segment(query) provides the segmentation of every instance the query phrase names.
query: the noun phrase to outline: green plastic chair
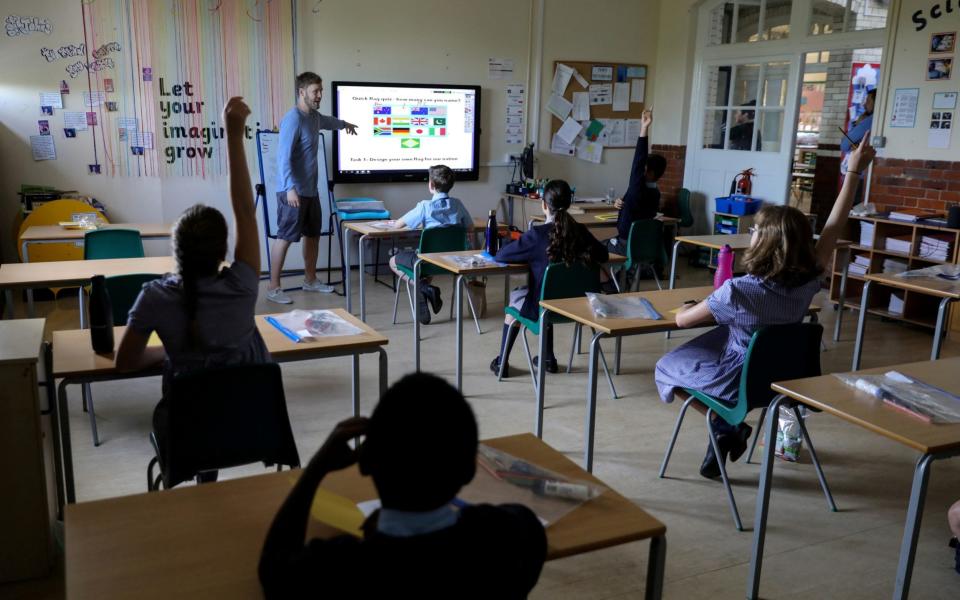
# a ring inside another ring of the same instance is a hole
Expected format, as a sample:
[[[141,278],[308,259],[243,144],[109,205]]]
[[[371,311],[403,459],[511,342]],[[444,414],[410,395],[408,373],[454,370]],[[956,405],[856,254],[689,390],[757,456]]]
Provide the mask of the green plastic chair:
[[[461,226],[451,225],[426,229],[422,230],[417,252],[419,254],[442,252],[455,252],[469,249],[466,229]],[[417,318],[414,312],[414,303],[412,282],[416,281],[415,272],[418,263],[422,263],[419,267],[419,276],[423,277],[443,275],[451,275],[449,271],[428,263],[423,263],[418,258],[412,270],[402,265],[397,265],[399,270],[406,276],[406,290],[413,319]],[[479,335],[481,330],[478,318],[469,294],[465,294]],[[399,284],[396,288],[392,322],[396,325],[400,290]],[[451,317],[452,319],[454,300],[450,300]],[[455,297],[456,292],[454,288],[452,298]]]
[[[679,192],[678,201],[678,205],[680,221],[677,223],[678,228],[688,228],[693,226],[694,222],[694,218],[691,210],[690,201],[691,192],[685,188],[681,188]]]
[[[128,314],[141,291],[144,284],[150,281],[161,278],[162,274],[128,274],[124,275],[105,277],[106,288],[110,297],[113,316],[114,325],[126,325],[128,320]]]
[[[663,290],[656,272],[658,266],[661,267],[667,263],[667,257],[663,242],[663,223],[656,219],[644,219],[633,222],[630,229],[627,245],[627,260],[621,269],[620,274],[621,278],[620,289],[626,289],[626,275],[634,270],[634,288],[639,290],[639,277],[642,267],[648,267],[652,269],[657,288]]]
[[[542,437],[543,396],[541,382],[545,381],[545,371],[540,371],[544,366],[543,355],[546,337],[543,330],[547,324],[560,324],[572,322],[569,318],[539,308],[537,320],[530,319],[522,315],[518,309],[508,306],[504,312],[515,319],[511,327],[521,327],[521,335],[537,401],[537,416],[535,426],[536,436]],[[548,300],[583,297],[587,292],[600,293],[600,268],[596,265],[589,265],[581,262],[568,265],[557,263],[550,264],[545,271],[539,300]],[[534,368],[530,349],[526,334],[527,330],[540,337],[540,362],[538,370]],[[618,397],[601,348],[600,355],[613,400]],[[567,369],[567,373],[571,371],[573,355],[582,325],[577,323]],[[507,361],[503,359],[503,348],[501,348],[501,363],[497,381],[502,380],[505,365]]]
[[[686,388],[679,395],[687,397],[680,412],[660,469],[659,477],[663,478],[686,411],[692,402],[698,401],[708,408],[706,418],[710,442],[718,459],[721,455],[713,433],[712,414],[716,414],[730,425],[736,426],[744,422],[748,412],[755,408],[763,408],[760,419],[761,425],[766,415],[766,409],[779,395],[771,389],[772,382],[821,376],[820,349],[823,327],[816,323],[798,323],[763,327],[754,333],[747,350],[740,377],[737,404],[732,406],[698,390]],[[837,510],[798,406],[793,404],[792,409],[800,426],[803,439],[807,445],[821,485],[831,510]],[[720,460],[720,471],[736,527],[739,531],[743,529],[724,463]],[[776,419],[779,415],[771,414],[770,418]],[[757,438],[762,427],[758,426]],[[775,443],[772,439],[765,443]]]
[[[137,258],[145,256],[140,232],[132,229],[101,229],[87,232],[84,237],[84,259],[88,260],[99,259],[131,258]]]

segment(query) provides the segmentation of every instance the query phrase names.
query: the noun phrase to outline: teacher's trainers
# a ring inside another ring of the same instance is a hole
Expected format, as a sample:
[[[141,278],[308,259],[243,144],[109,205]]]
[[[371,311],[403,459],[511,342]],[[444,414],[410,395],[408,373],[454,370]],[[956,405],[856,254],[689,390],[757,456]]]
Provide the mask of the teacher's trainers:
[[[284,292],[282,288],[276,288],[267,292],[266,296],[266,300],[280,304],[292,304],[293,300]]]
[[[302,285],[302,290],[307,292],[324,293],[330,293],[334,292],[334,286],[323,284],[319,280],[315,280],[312,282],[307,282],[305,279]]]

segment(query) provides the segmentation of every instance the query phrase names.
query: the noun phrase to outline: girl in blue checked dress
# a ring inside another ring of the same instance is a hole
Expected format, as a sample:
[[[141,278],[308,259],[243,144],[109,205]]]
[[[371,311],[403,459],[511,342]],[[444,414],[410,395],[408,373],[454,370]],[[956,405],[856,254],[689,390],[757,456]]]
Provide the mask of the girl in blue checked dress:
[[[847,177],[816,244],[808,219],[798,209],[780,205],[767,205],[758,214],[752,232],[751,246],[744,255],[745,276],[730,279],[704,300],[678,313],[676,319],[677,325],[686,328],[715,323],[719,326],[675,349],[661,358],[656,365],[655,379],[662,401],[671,402],[676,388],[696,389],[732,405],[736,405],[740,375],[747,347],[754,332],[762,326],[801,322],[814,296],[820,289],[820,276],[831,257],[838,237],[843,229],[854,198],[859,177]],[[735,462],[745,450],[752,429],[747,425],[731,426],[722,419],[715,418],[714,429],[723,462],[729,456]],[[865,170],[874,156],[867,132],[863,143],[850,154],[849,170],[859,174]],[[709,442],[700,473],[705,477],[712,478],[720,476],[719,465]]]

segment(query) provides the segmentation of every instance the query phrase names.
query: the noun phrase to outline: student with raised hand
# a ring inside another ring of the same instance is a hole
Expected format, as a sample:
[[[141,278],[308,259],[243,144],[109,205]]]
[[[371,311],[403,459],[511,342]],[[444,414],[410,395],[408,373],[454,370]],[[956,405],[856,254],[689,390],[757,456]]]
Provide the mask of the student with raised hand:
[[[445,165],[430,166],[428,173],[428,189],[432,197],[428,200],[422,200],[399,219],[393,222],[395,228],[427,229],[453,225],[458,225],[470,232],[473,228],[473,221],[468,211],[459,199],[448,196],[455,182],[455,173]],[[436,314],[442,309],[442,299],[439,287],[430,284],[430,278],[422,278],[416,288],[422,299],[419,305],[420,314],[416,316],[422,324],[429,324],[431,320],[430,309]],[[407,277],[397,266],[401,265],[412,271],[417,260],[417,252],[413,250],[402,250],[389,260],[391,270],[402,280],[406,281]]]
[[[366,598],[414,597],[421,598],[524,598],[536,584],[546,555],[546,533],[534,513],[522,505],[463,505],[455,496],[475,475],[479,431],[472,411],[462,395],[444,380],[426,373],[415,373],[402,378],[385,393],[369,419],[357,417],[339,423],[304,470],[274,519],[266,538],[259,563],[259,578],[267,598],[351,597]],[[363,475],[372,476],[382,507],[364,522],[362,539],[347,535],[305,541],[312,502],[317,488],[328,473],[357,464]],[[349,439],[365,436],[358,450],[350,449]]]
[[[813,241],[813,232],[805,215],[795,208],[781,205],[767,205],[758,213],[752,232],[751,244],[744,257],[745,276],[729,279],[706,299],[679,312],[676,317],[677,326],[687,328],[717,323],[717,327],[678,347],[661,358],[656,365],[655,379],[662,401],[671,403],[676,388],[696,389],[732,405],[736,405],[740,376],[746,351],[753,333],[763,326],[801,322],[814,296],[821,288],[820,277],[829,264],[838,239],[845,226],[855,195],[858,177],[847,177],[817,242]],[[722,419],[715,418],[714,429],[722,459],[737,460],[745,450],[752,429],[747,425],[731,426]],[[856,174],[863,173],[875,155],[867,134],[863,142],[850,156],[849,169]],[[719,477],[720,468],[710,443],[699,471],[706,478]]]
[[[517,308],[522,316],[534,320],[538,319],[540,292],[546,268],[552,263],[570,264],[580,261],[598,264],[606,262],[609,258],[609,252],[603,244],[596,240],[585,226],[577,222],[569,215],[572,193],[570,186],[564,180],[552,180],[545,187],[541,205],[546,218],[543,224],[533,226],[518,239],[502,247],[495,257],[497,261],[507,263],[528,263],[530,268],[527,286],[515,288],[510,295],[510,306]],[[520,329],[510,326],[515,320],[507,314],[504,321],[500,355],[493,359],[490,368],[495,374],[499,374],[501,359],[505,362],[504,377],[509,376],[509,356]],[[548,357],[534,359],[543,361],[548,373],[556,373],[558,368],[553,349],[553,325],[547,325],[546,329]]]
[[[228,250],[228,228],[224,215],[215,208],[197,204],[186,210],[174,224],[172,240],[177,272],[146,283],[130,311],[127,327],[116,354],[116,367],[123,371],[136,370],[164,362],[163,390],[165,395],[172,376],[206,367],[269,362],[270,356],[255,324],[254,315],[259,288],[260,254],[254,199],[244,148],[244,127],[251,110],[239,96],[229,100],[223,111],[227,142],[230,195],[236,233],[233,264],[220,269]],[[162,438],[166,422],[166,402],[162,399],[154,412],[154,430]],[[148,338],[156,331],[163,347],[147,347]]]

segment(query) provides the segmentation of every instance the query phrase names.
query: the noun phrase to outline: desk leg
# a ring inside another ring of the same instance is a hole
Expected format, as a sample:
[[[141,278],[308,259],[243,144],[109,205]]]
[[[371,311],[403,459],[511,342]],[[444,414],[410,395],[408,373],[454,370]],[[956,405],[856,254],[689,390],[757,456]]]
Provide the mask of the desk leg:
[[[839,341],[845,305],[845,301],[848,278],[848,270],[851,254],[851,248],[847,247],[838,251],[843,253],[843,259],[840,266],[841,270],[841,277],[837,305],[837,313],[833,338],[835,342]]]
[[[671,262],[670,282],[669,289],[675,289],[676,270],[676,266],[679,246],[682,242],[680,241],[676,241],[673,246]]]
[[[35,316],[34,302],[33,289],[31,288],[26,289],[27,311],[27,318],[34,318]]]
[[[509,306],[509,299],[510,291],[509,287],[510,283],[510,274],[504,274],[504,310]]]
[[[943,333],[946,317],[946,313],[952,301],[950,298],[943,298],[940,302],[938,311],[930,360],[939,360],[943,339]]]
[[[386,393],[388,385],[388,359],[386,351],[381,346],[378,350],[379,374],[379,394],[381,398]]]
[[[344,253],[343,251],[344,279],[344,287],[346,299],[346,306],[347,312],[352,314],[351,272],[350,257],[350,238],[352,230],[342,226]]]
[[[419,283],[422,261],[418,258],[414,265],[414,279],[412,283],[413,287],[413,320],[414,342],[415,364],[415,371],[420,372],[420,335],[419,308],[419,304],[421,300],[421,296],[419,292]]]
[[[46,392],[51,419],[51,429],[55,475],[57,497],[58,519],[62,521],[64,517],[65,494],[63,480],[63,468],[60,433],[60,419],[55,382],[53,375],[52,350],[49,342],[45,342],[43,346],[44,373],[46,384]]]
[[[66,386],[69,380],[63,379],[58,387],[58,417],[61,440],[61,449],[63,461],[63,471],[66,501],[69,505],[76,502],[71,442],[70,437],[69,414],[67,408],[67,401]]]
[[[768,515],[772,474],[774,459],[775,444],[767,442],[764,447],[760,471],[760,479],[755,513],[754,528],[754,539],[751,554],[750,570],[748,574],[747,593],[748,600],[754,600],[758,598],[765,536],[766,520]],[[786,401],[786,396],[778,395],[773,401],[767,411],[766,420],[762,425],[766,427],[765,434],[765,440],[776,440],[779,410],[781,405]]]
[[[353,416],[356,417],[360,415],[359,376],[359,354],[353,354],[351,358],[351,370],[352,368],[351,389]]]
[[[366,322],[365,284],[364,282],[365,266],[365,242],[368,236],[364,235],[359,237],[358,248],[359,274],[359,290],[360,316],[360,320]]]
[[[546,371],[545,364],[546,340],[547,338],[545,329],[547,325],[547,317],[550,312],[545,309],[541,309],[539,321],[538,349],[539,355],[539,362],[537,370],[537,385],[535,390],[536,396],[535,433],[537,437],[542,439],[543,435],[543,421],[545,397],[545,377]]]
[[[585,421],[585,468],[588,472],[592,472],[596,410],[598,366],[601,339],[603,334],[599,332],[594,335],[590,345],[588,368],[587,407],[587,412]]]
[[[13,290],[9,288],[4,290],[5,298],[5,318],[10,319],[14,318],[14,312],[13,305],[14,299]]]
[[[872,282],[868,280],[864,284],[861,303],[857,329],[851,370],[855,371],[860,368],[863,337],[868,307],[869,293]]]
[[[915,557],[916,545],[920,529],[924,504],[929,477],[929,467],[934,459],[934,455],[926,454],[919,459],[916,466],[912,486],[897,572],[893,597],[897,599],[904,599],[908,597]]]
[[[645,600],[660,600],[662,596],[664,572],[666,552],[666,541],[665,536],[660,536],[651,538],[645,595]]]
[[[622,336],[617,336],[615,343],[615,367],[614,374],[620,376],[621,362]]]
[[[457,389],[462,395],[463,348],[463,293],[466,282],[463,275],[458,275],[455,280],[455,291],[454,296],[456,319],[456,383]]]

